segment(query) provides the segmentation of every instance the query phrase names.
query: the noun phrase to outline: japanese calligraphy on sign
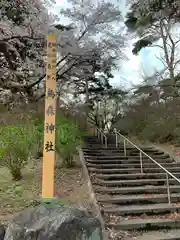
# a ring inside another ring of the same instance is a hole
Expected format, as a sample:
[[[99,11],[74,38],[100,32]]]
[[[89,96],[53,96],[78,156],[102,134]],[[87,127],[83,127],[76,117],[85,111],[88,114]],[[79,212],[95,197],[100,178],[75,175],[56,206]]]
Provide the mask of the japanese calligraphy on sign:
[[[46,97],[47,96],[49,98],[50,98],[54,99],[56,96],[56,91],[55,93],[52,89],[48,88],[47,91]]]
[[[54,147],[52,142],[50,141],[51,142],[47,141],[45,144],[45,148],[46,152],[54,151]]]
[[[54,110],[53,105],[49,105],[46,111],[46,113],[49,117],[49,115],[54,116],[55,116],[55,108]]]
[[[55,150],[55,134],[56,126],[55,128],[56,120],[55,122],[56,114],[56,66],[57,58],[56,60],[57,51],[56,36],[52,35],[48,35],[47,44],[47,52],[46,75],[46,88],[45,109],[44,132],[44,144],[43,165],[43,169],[42,192],[42,197],[45,198],[52,198],[54,194],[54,172]]]
[[[50,64],[48,64],[48,69],[51,69],[52,67],[52,65]]]
[[[52,124],[46,123],[46,133],[51,133],[52,134],[55,130],[55,125],[51,123]]]
[[[56,77],[54,73],[53,75],[47,75],[47,80],[50,80],[53,79],[51,80],[56,81]]]
[[[51,48],[56,47],[56,43],[54,42],[49,42],[48,44],[48,48]]]

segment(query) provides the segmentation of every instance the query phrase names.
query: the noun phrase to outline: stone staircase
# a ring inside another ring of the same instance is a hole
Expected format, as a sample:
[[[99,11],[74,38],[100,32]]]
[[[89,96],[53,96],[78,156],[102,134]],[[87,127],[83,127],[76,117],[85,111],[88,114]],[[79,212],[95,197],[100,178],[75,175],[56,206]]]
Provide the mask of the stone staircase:
[[[116,147],[115,143],[111,141],[108,144],[107,148],[101,144],[99,139],[93,135],[85,139],[86,144],[83,149],[84,157],[96,196],[98,202],[107,227],[122,231],[127,231],[129,232],[136,231],[137,235],[135,239],[138,240],[142,239],[145,240],[168,240],[180,239],[180,184],[170,176],[169,179],[169,187],[171,203],[169,205],[167,190],[167,175],[160,167],[145,156],[143,158],[143,173],[141,173],[139,151],[133,147],[126,147],[127,154],[124,157],[124,151],[123,146]],[[140,148],[175,176],[175,177],[180,178],[180,163],[175,162],[169,155],[152,147]]]

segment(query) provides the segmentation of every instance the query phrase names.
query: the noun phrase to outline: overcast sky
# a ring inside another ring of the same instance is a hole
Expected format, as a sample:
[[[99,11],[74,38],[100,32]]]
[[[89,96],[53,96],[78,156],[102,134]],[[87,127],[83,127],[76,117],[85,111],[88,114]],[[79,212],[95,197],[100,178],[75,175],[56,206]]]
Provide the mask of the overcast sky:
[[[129,60],[122,62],[121,60],[120,65],[122,66],[120,71],[114,72],[114,79],[110,82],[115,86],[120,86],[131,87],[133,83],[134,84],[137,84],[141,82],[141,80],[142,68],[146,75],[151,76],[155,70],[155,69],[160,70],[163,68],[162,63],[158,60],[156,56],[160,53],[158,48],[146,48],[142,50],[141,51],[139,55],[140,56],[135,56],[132,54],[133,40],[129,40],[128,46],[125,50],[125,52]],[[54,12],[58,13],[60,8],[66,8],[68,5],[67,0],[56,0],[57,4],[53,11]],[[122,11],[123,15],[125,15],[127,11],[127,9],[123,3],[120,7],[121,11]],[[67,24],[67,20],[63,16],[60,20],[62,24]]]

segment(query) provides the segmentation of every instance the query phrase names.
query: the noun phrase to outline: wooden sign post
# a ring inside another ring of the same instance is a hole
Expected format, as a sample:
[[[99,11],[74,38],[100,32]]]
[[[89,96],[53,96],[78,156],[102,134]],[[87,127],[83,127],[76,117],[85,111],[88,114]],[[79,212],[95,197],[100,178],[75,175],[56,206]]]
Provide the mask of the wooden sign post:
[[[46,88],[45,105],[45,109],[44,132],[44,141],[43,162],[42,185],[42,198],[45,199],[50,199],[54,197],[54,174],[55,152],[55,134],[56,112],[56,60],[57,56],[56,37],[55,35],[48,35],[47,42],[47,49],[46,82]]]

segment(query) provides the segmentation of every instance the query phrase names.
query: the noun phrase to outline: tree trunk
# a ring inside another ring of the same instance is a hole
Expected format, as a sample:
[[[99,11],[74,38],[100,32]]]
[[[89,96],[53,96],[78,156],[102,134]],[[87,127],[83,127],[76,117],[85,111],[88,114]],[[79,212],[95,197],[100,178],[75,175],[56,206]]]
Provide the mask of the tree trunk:
[[[161,20],[160,23],[160,30],[163,43],[164,52],[165,60],[167,67],[169,71],[172,88],[172,93],[173,97],[177,97],[178,95],[178,89],[176,88],[176,84],[174,71],[174,67],[175,49],[175,44],[170,34],[170,20],[169,20],[167,25],[165,22],[165,20]],[[168,39],[171,43],[171,51],[169,54],[168,45]],[[164,32],[165,30],[165,34]]]
[[[85,83],[86,83],[85,87],[86,95],[85,99],[87,99],[85,101],[87,106],[86,106],[85,110],[86,108],[85,112],[86,116],[85,120],[86,122],[86,129],[88,129],[88,120],[89,106],[89,87],[88,80],[89,79],[85,78]]]

